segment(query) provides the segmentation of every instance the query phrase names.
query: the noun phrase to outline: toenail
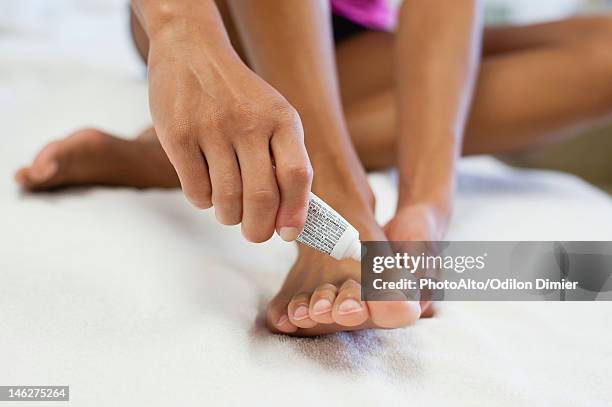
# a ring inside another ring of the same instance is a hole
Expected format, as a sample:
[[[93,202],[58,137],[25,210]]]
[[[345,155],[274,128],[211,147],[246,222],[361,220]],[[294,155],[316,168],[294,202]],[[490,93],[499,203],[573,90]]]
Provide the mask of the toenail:
[[[289,242],[294,241],[297,237],[299,233],[298,229],[294,227],[281,227],[279,231],[279,234],[281,238],[285,241]]]
[[[301,305],[295,310],[294,315],[294,319],[299,321],[308,318],[309,314],[308,307],[304,305]]]
[[[349,314],[361,311],[362,307],[361,303],[360,302],[355,300],[356,299],[348,299],[344,301],[343,301],[338,308],[338,313],[342,315]]]
[[[316,315],[321,315],[330,312],[332,307],[332,303],[327,299],[320,299],[314,304],[313,309],[313,314]]]
[[[288,320],[288,319],[287,315],[282,315],[277,322],[277,326],[283,326]]]
[[[54,175],[57,171],[58,170],[58,166],[57,162],[53,161],[53,162],[41,171],[37,171],[35,168],[31,171],[32,177],[39,181],[44,181],[48,179]]]

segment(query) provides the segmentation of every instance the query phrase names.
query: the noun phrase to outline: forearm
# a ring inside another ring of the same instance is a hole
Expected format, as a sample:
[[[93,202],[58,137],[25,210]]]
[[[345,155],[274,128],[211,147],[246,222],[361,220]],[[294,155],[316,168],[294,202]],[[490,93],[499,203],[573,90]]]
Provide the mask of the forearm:
[[[317,174],[322,166],[337,165],[342,167],[334,170],[345,173],[341,177],[364,178],[360,183],[364,186],[365,174],[350,142],[342,110],[337,82],[330,21],[328,0],[309,1],[295,0],[236,0],[231,3],[233,13],[237,19],[241,36],[254,70],[286,97],[300,114],[305,134],[305,141],[314,169],[314,190],[321,181]]]
[[[176,47],[187,47],[191,44],[196,43],[199,50],[213,56],[220,53],[234,54],[220,15],[214,0],[130,0],[132,9],[139,20],[149,39],[151,47],[162,46],[167,44]]]
[[[440,206],[442,210],[448,210],[454,187],[454,169],[461,152],[462,139],[478,69],[480,57],[480,41],[482,29],[481,10],[478,0],[458,0],[450,2],[443,0],[413,0],[404,2],[401,10],[396,53],[397,62],[398,134],[398,164],[400,176],[400,189],[399,206],[425,202]]]

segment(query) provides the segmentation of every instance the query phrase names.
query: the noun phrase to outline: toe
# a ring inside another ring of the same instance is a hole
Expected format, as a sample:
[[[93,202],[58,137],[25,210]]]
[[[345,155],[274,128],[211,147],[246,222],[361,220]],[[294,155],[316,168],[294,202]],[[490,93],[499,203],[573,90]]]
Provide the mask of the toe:
[[[310,302],[310,319],[318,323],[325,324],[329,324],[333,323],[332,312],[334,302],[336,298],[338,289],[335,285],[327,283],[318,287],[312,294]]]
[[[15,182],[16,182],[23,187],[27,187],[29,183],[29,168],[27,167],[23,167],[16,172],[14,178]]]
[[[421,301],[420,304],[421,309],[421,313],[420,318],[430,318],[434,316],[435,314],[435,309],[434,305],[432,301]]]
[[[276,298],[268,305],[266,317],[268,326],[270,330],[276,333],[292,333],[297,331],[297,327],[291,323],[287,314],[288,302],[278,298]]]
[[[336,298],[332,312],[332,318],[339,325],[352,327],[363,324],[369,318],[368,309],[365,303],[361,301],[361,285],[357,282],[355,280],[349,279],[342,285]]]
[[[398,328],[408,326],[413,324],[419,319],[421,312],[419,301],[369,301],[367,302],[372,322],[377,326],[381,328]]]
[[[311,328],[317,325],[317,322],[313,321],[310,317],[309,313],[310,295],[305,293],[301,293],[296,295],[288,305],[288,313],[289,319],[293,325],[302,328]]]
[[[59,178],[60,166],[63,159],[63,154],[60,141],[53,141],[46,146],[37,154],[30,167],[23,168],[18,171],[15,176],[15,180],[24,187],[30,189],[52,188],[56,185]]]
[[[63,152],[62,145],[66,143],[60,141],[53,141],[47,145],[38,153],[33,162],[30,171],[30,175],[33,180],[40,182],[46,181],[54,175],[58,169],[58,160],[62,159]]]

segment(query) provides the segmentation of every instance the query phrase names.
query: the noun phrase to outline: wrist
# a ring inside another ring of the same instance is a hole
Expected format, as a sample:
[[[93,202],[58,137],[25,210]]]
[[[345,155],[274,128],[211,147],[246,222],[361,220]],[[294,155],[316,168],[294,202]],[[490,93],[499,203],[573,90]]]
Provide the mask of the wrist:
[[[204,43],[216,42],[223,40],[230,44],[225,31],[222,20],[216,7],[214,0],[131,0],[131,6],[147,34],[151,46],[162,44],[169,41],[174,42],[178,40],[193,41],[197,38],[205,38]]]

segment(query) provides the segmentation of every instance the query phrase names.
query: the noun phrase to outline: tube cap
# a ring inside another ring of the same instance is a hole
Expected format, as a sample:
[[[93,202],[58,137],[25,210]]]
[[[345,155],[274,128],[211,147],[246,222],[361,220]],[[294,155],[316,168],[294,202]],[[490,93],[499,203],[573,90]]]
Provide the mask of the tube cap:
[[[361,261],[361,244],[359,240],[353,240],[347,251],[347,257],[349,257],[357,261]]]

